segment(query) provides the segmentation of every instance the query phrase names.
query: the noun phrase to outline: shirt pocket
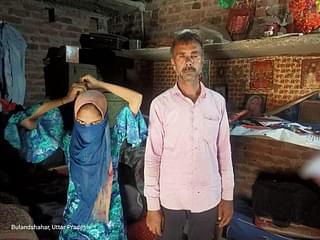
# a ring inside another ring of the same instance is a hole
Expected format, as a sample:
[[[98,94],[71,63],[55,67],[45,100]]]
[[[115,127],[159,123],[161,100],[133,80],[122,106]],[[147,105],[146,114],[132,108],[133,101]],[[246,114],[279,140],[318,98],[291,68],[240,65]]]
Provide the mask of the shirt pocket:
[[[202,137],[203,135],[203,140],[209,144],[215,144],[217,139],[218,133],[219,132],[220,120],[218,116],[208,115],[204,115],[203,118],[203,132]]]

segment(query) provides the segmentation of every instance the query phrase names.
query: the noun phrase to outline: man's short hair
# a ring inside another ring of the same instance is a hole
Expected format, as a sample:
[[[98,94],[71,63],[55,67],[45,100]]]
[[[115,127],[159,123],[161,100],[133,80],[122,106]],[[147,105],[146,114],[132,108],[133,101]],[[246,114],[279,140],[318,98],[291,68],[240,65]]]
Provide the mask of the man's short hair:
[[[203,52],[203,45],[202,41],[200,37],[196,32],[189,29],[185,29],[175,34],[175,37],[172,44],[170,50],[172,56],[173,54],[174,49],[178,43],[186,43],[195,42],[199,43],[200,46]]]

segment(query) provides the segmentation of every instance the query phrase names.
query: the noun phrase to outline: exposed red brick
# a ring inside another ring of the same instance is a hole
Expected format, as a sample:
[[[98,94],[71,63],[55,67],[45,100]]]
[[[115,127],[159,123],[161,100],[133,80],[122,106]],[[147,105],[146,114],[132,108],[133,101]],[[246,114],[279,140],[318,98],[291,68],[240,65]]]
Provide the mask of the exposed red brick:
[[[79,37],[80,37],[79,34],[71,32],[60,32],[60,36],[70,38],[74,38],[72,39]]]
[[[36,44],[28,43],[27,48],[31,50],[37,50],[38,49],[38,45]]]
[[[9,15],[13,15],[21,17],[29,17],[30,15],[30,13],[28,11],[22,10],[17,9],[9,8],[8,13]]]
[[[193,2],[192,9],[201,9],[201,3],[199,2],[195,2],[194,4]]]
[[[32,2],[28,3],[23,3],[23,9],[30,11],[28,12],[33,11],[39,11],[43,9],[40,5],[32,3]]]
[[[14,16],[10,15],[5,15],[1,17],[4,19],[2,20],[6,21],[10,23],[18,24],[22,23],[22,19],[19,17]]]
[[[57,21],[68,24],[72,24],[73,22],[71,18],[67,17],[57,17]]]
[[[53,37],[58,35],[58,31],[51,28],[39,28],[40,35],[41,34],[43,34],[47,36]]]
[[[264,7],[259,7],[261,8],[256,8],[255,15],[257,17],[265,17],[266,15],[266,8]]]

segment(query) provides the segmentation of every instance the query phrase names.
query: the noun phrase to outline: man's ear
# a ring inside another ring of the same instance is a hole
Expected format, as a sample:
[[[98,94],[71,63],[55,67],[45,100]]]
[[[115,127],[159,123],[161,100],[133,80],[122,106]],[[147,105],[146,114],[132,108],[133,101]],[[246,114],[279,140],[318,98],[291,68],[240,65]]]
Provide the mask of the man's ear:
[[[171,57],[171,64],[174,70],[176,71],[176,66],[174,61]]]

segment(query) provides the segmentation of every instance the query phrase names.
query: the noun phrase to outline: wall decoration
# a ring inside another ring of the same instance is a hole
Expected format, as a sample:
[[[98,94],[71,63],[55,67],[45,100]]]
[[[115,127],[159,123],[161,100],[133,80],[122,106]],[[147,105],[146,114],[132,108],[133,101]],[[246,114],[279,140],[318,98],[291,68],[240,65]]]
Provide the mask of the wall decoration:
[[[266,103],[267,95],[263,94],[245,94],[245,99],[244,103],[243,108],[248,110],[251,111],[255,111],[260,113],[264,113],[266,109]]]
[[[249,10],[247,9],[231,9],[229,13],[228,25],[227,26],[229,33],[234,34],[242,34],[246,33],[247,28],[249,23]]]
[[[217,92],[221,94],[225,99],[227,102],[228,98],[228,91],[227,84],[213,84],[212,89]]]
[[[255,0],[249,0],[247,1],[237,1],[236,3],[229,11],[227,23],[227,29],[233,41],[234,40],[238,40],[245,39],[247,36],[248,31],[253,20],[255,13]]]
[[[250,89],[269,89],[272,87],[273,79],[273,60],[264,60],[260,61],[254,61],[250,63]]]
[[[309,33],[319,28],[320,28],[320,16],[319,12],[320,8],[320,2],[317,0],[291,0],[289,3],[289,8],[292,14],[294,20],[294,24],[298,30],[304,33]]]
[[[216,67],[216,77],[215,81],[220,82],[225,82],[226,77],[226,73],[227,69],[225,66],[220,65]]]
[[[201,80],[206,87],[210,87],[210,60],[204,60],[202,71],[202,78]]]
[[[301,87],[306,88],[319,88],[320,86],[320,59],[304,59],[303,61],[302,59],[301,76]]]

